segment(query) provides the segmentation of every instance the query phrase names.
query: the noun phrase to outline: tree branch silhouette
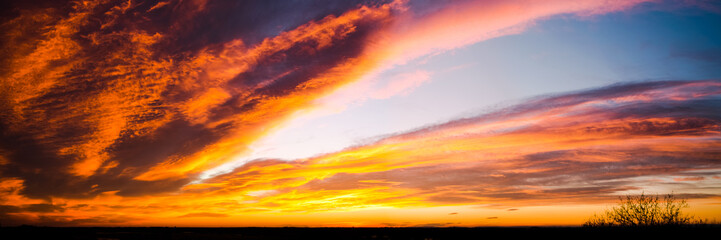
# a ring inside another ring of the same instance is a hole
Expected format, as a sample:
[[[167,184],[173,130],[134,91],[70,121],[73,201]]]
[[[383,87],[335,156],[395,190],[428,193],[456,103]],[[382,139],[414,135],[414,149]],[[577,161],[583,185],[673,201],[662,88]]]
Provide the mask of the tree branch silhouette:
[[[677,198],[672,194],[665,195],[661,200],[658,195],[650,196],[643,194],[635,196],[628,195],[624,198],[620,196],[618,205],[613,207],[602,214],[595,214],[582,225],[588,227],[611,227],[615,226],[626,227],[674,226],[693,224],[704,224],[705,221],[683,213],[682,209],[690,207],[686,200]]]

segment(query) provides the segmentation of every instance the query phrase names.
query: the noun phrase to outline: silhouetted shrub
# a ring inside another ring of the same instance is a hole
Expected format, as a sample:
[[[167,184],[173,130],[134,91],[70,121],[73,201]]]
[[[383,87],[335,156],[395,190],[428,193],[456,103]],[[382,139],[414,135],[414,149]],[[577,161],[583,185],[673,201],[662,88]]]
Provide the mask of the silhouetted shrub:
[[[595,214],[582,225],[588,227],[605,227],[620,226],[624,227],[647,226],[676,226],[694,224],[704,224],[705,222],[692,216],[687,215],[682,212],[682,209],[687,208],[688,204],[685,199],[678,199],[672,194],[666,195],[662,200],[657,196],[650,196],[643,194],[636,196],[627,195],[625,198],[620,198],[619,204],[601,215]]]

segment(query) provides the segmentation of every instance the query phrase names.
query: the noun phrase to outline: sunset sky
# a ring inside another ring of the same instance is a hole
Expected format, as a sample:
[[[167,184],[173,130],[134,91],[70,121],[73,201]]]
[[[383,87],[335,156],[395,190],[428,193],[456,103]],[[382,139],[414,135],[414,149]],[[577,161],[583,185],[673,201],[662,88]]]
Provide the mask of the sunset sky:
[[[88,226],[313,227],[508,226],[579,225],[628,194],[674,194],[689,201],[688,214],[721,221],[721,3],[713,0],[370,0],[246,1],[214,0],[32,1],[2,3],[0,18],[0,225]]]

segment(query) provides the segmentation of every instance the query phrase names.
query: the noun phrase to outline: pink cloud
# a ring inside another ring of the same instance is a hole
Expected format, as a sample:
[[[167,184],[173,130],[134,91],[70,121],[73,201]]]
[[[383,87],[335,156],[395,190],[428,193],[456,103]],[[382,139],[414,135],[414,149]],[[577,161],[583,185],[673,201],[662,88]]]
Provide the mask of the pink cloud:
[[[674,178],[674,181],[700,181],[705,179],[705,178],[700,176],[698,177],[684,177]]]
[[[419,70],[414,72],[400,74],[394,77],[394,80],[392,80],[382,87],[369,94],[371,98],[380,99],[386,99],[392,97],[396,95],[405,95],[412,91],[419,86],[429,81],[430,81],[430,73],[423,70]]]
[[[386,99],[398,94],[407,94],[420,85],[431,80],[429,73],[421,70],[403,74],[390,78],[392,82],[379,89],[377,85],[384,72],[397,66],[406,64],[410,61],[426,56],[431,56],[486,40],[503,36],[522,33],[536,21],[560,14],[573,14],[583,17],[592,16],[627,9],[637,4],[649,0],[609,1],[583,0],[570,2],[560,0],[540,1],[514,0],[516,1],[472,1],[456,4],[449,4],[434,12],[423,14],[414,12],[409,8],[395,6],[399,12],[389,25],[376,31],[369,39],[363,57],[376,63],[376,66],[355,82],[345,86],[318,101],[321,107],[330,109],[334,112],[345,109],[347,105],[361,103],[369,98]]]

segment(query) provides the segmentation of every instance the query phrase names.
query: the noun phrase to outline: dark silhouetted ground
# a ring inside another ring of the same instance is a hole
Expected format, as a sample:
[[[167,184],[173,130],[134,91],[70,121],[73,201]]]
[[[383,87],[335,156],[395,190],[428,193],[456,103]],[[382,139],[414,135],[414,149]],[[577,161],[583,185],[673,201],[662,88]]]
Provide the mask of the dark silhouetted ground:
[[[658,237],[669,239],[716,238],[721,232],[721,225],[706,225],[669,228],[592,228],[570,227],[500,227],[464,228],[207,228],[141,227],[114,228],[100,227],[74,228],[20,226],[22,227],[0,227],[0,239],[8,240],[15,239],[91,239],[95,240],[148,239],[199,239],[203,240],[226,239],[379,239],[417,239],[421,240],[454,239],[501,239],[521,237],[535,239],[542,237],[552,237],[556,239],[595,239],[608,237],[613,238],[632,238],[646,239]]]

